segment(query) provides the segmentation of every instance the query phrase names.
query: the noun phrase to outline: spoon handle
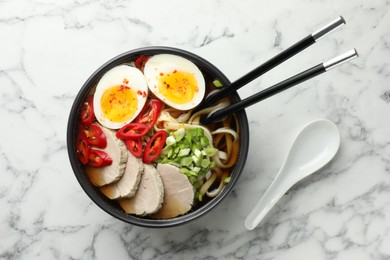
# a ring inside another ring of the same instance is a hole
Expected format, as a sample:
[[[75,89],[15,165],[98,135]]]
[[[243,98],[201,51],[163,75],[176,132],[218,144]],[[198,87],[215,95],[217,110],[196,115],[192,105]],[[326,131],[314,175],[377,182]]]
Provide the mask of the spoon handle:
[[[280,199],[291,187],[293,185],[284,178],[283,178],[286,174],[282,172],[282,168],[274,180],[250,213],[245,220],[244,226],[249,230],[253,230],[264,218]]]

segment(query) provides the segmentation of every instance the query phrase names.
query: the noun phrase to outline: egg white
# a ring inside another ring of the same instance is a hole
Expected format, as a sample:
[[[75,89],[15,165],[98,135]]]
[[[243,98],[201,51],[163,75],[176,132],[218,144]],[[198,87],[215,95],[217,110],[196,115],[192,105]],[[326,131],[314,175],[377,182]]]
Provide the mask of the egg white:
[[[144,73],[149,89],[161,100],[168,105],[176,109],[181,110],[188,110],[193,108],[197,106],[202,100],[205,94],[205,81],[203,76],[201,72],[197,66],[189,60],[179,56],[170,54],[160,54],[150,57],[146,63],[144,69]],[[192,74],[195,78],[197,83],[198,90],[195,94],[192,100],[186,103],[178,104],[169,100],[163,95],[159,91],[158,86],[159,78],[161,74],[171,73],[175,70],[180,71]]]
[[[118,129],[135,119],[135,118],[140,112],[145,104],[147,97],[148,89],[145,78],[142,72],[137,68],[126,65],[119,65],[106,72],[103,76],[98,83],[95,91],[93,103],[94,103],[94,110],[95,116],[98,122],[104,126],[111,129]],[[129,87],[137,93],[138,91],[145,92],[147,95],[142,95],[136,94],[138,102],[138,106],[136,111],[130,119],[125,122],[114,122],[104,116],[101,105],[101,98],[105,91],[113,87],[119,85],[125,85]],[[124,79],[126,79],[130,82],[128,84],[124,84]]]

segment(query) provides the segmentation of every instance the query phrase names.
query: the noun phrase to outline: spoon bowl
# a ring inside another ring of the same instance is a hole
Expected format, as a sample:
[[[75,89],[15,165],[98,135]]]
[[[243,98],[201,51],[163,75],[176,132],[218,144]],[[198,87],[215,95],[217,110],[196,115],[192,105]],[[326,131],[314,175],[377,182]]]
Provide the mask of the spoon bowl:
[[[308,123],[300,132],[296,138],[280,170],[267,190],[247,217],[245,221],[245,227],[249,230],[254,229],[268,213],[284,194],[297,182],[317,171],[329,163],[336,154],[340,145],[340,135],[336,125],[332,121],[321,119]]]

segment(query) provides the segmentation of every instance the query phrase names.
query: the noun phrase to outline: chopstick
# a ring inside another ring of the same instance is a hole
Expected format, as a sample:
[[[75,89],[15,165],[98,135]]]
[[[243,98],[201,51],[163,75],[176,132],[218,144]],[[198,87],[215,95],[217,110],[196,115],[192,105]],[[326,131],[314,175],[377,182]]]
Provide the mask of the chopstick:
[[[359,56],[355,48],[330,60],[326,62],[321,63],[298,74],[289,78],[266,89],[260,92],[227,107],[216,111],[209,114],[207,116],[201,117],[200,122],[202,124],[206,124],[214,121],[218,121],[224,119],[228,115],[243,109],[249,106],[294,86],[338,66],[355,58]]]
[[[321,38],[345,23],[344,17],[340,16],[339,17],[322,28],[315,32],[309,35],[264,63],[248,73],[229,85],[219,90],[213,92],[208,96],[200,107],[196,109],[198,111],[203,108],[213,105],[217,101],[237,90],[248,83],[262,75],[283,62],[305,49],[313,44]]]

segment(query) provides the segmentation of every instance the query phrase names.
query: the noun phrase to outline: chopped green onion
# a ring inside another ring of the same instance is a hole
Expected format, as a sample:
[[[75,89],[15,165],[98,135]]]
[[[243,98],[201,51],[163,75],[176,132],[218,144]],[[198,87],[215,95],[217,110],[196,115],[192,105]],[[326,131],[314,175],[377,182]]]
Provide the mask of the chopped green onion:
[[[226,177],[225,179],[224,177],[224,182],[225,184],[230,182],[231,178],[232,177]]]
[[[203,136],[200,138],[200,140],[202,147],[205,147],[209,145],[209,139],[207,137]]]
[[[167,137],[166,141],[166,145],[169,146],[173,145],[177,142],[176,141],[175,137],[171,136]]]
[[[180,172],[186,174],[190,171],[186,168],[183,168],[183,167],[179,169]]]
[[[204,155],[212,157],[210,156],[212,156],[216,154],[218,150],[214,148],[210,147],[206,147],[208,148],[203,149]]]
[[[203,128],[199,128],[201,127],[197,128],[194,129],[197,129],[197,136],[200,137],[204,136],[204,132]]]
[[[186,131],[185,136],[185,140],[189,143],[191,143],[192,139],[192,136],[190,132],[188,131]]]
[[[197,176],[196,172],[189,170],[186,168],[183,167],[179,169],[180,172],[185,174],[190,177],[193,177],[191,176],[195,177]]]
[[[203,148],[201,144],[199,143],[194,143],[193,146],[195,149],[192,151],[195,152],[197,150],[202,150]]]
[[[178,143],[185,135],[185,129],[183,128],[179,128],[179,129],[173,132],[172,135]]]
[[[181,157],[180,164],[182,166],[189,166],[191,165],[193,161],[191,157],[183,157],[182,159]]]
[[[167,156],[169,158],[171,158],[173,154],[173,149],[170,149]]]
[[[199,189],[201,187],[201,183],[197,180],[192,183],[195,190]]]
[[[223,87],[222,83],[218,80],[214,80],[213,82],[214,86],[218,88]]]
[[[209,167],[210,169],[214,169],[216,165],[216,162],[215,161],[211,161]]]
[[[193,185],[196,191],[201,185],[201,179],[211,175],[211,170],[216,166],[216,162],[210,158],[218,154],[218,150],[213,147],[211,142],[204,129],[200,127],[193,127],[188,129],[180,128],[175,131],[171,131],[166,141],[166,144],[160,156],[156,161],[160,163],[166,163],[174,165],[179,168],[181,173],[185,174]],[[204,196],[200,196],[201,201]]]
[[[210,161],[208,159],[204,159],[200,162],[202,163],[200,164],[202,168],[206,168],[210,165]]]
[[[194,152],[195,156],[199,158],[201,158],[202,154],[202,153],[199,149],[195,149]]]
[[[182,148],[184,149],[180,149],[177,155],[179,157],[183,157],[189,155],[189,154],[191,151],[191,149],[189,148]]]
[[[196,157],[198,156],[192,155],[192,159],[195,164],[198,165],[199,165],[200,161],[200,158]]]
[[[194,171],[189,171],[189,174],[192,176],[197,176],[197,173]]]

